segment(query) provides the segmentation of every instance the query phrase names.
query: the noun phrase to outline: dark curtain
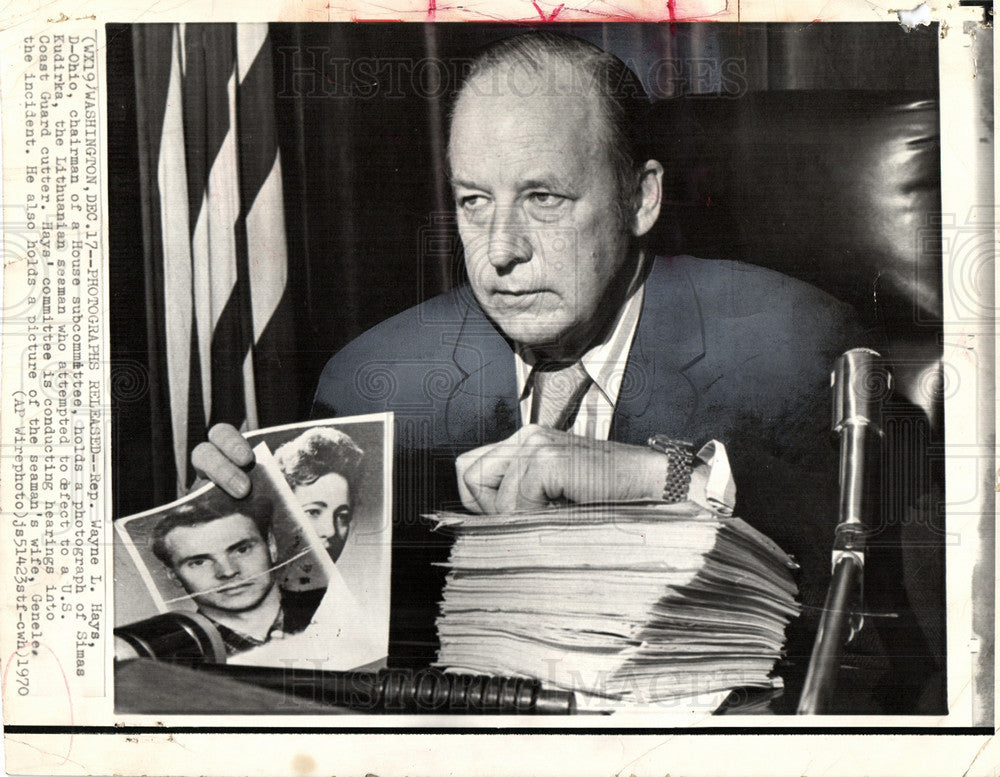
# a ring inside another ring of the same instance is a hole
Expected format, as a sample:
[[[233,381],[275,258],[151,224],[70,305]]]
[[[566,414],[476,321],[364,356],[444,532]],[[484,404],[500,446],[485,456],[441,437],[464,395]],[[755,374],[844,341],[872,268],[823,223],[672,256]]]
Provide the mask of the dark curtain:
[[[283,166],[289,265],[289,303],[294,313],[294,348],[286,363],[298,383],[295,390],[260,416],[264,426],[307,418],[314,384],[328,356],[370,326],[461,281],[461,251],[453,225],[445,174],[445,129],[451,94],[467,58],[481,45],[524,29],[524,25],[442,24],[373,24],[293,25],[271,25],[276,115]],[[583,37],[617,54],[638,72],[655,98],[692,94],[735,96],[741,92],[797,89],[932,90],[936,88],[936,29],[919,29],[907,34],[895,23],[878,24],[608,25],[559,25],[560,30]],[[113,381],[141,372],[149,389],[114,397],[115,515],[128,514],[174,498],[174,482],[156,473],[163,439],[152,420],[170,399],[150,378],[150,366],[162,357],[162,347],[144,316],[162,302],[148,298],[142,254],[138,180],[135,65],[131,31],[125,24],[108,26],[108,103]]]

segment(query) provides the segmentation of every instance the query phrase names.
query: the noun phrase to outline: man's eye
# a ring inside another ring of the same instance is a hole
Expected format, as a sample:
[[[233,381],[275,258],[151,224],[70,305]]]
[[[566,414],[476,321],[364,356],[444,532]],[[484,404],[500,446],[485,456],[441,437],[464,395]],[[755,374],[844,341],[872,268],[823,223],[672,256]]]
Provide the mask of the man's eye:
[[[310,508],[305,511],[307,516],[312,519],[316,519],[320,517],[322,513],[321,509],[315,508]]]
[[[467,195],[458,197],[458,205],[464,210],[472,212],[483,208],[487,203],[487,198],[481,195]]]
[[[205,564],[205,559],[196,559],[185,562],[184,566],[191,569],[197,569]]]
[[[352,520],[352,508],[348,507],[341,507],[336,510],[335,515],[336,518],[348,523]]]
[[[545,209],[555,208],[566,202],[566,198],[560,195],[554,194],[550,192],[534,192],[529,195],[529,201],[534,205]]]
[[[253,543],[246,543],[239,546],[234,550],[238,554],[245,554],[249,552],[253,549],[254,545]]]

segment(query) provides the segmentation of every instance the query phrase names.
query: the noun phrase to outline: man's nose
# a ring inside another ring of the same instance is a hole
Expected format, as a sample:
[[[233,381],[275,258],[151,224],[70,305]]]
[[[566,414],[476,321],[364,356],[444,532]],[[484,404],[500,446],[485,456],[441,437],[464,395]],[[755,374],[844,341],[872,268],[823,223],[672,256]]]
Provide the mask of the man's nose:
[[[524,221],[524,215],[516,208],[498,208],[494,212],[489,231],[487,251],[489,262],[498,270],[529,261],[532,257],[532,248],[529,234]]]
[[[215,560],[214,565],[215,576],[221,580],[229,579],[237,575],[239,571],[238,568],[230,559],[224,557]]]

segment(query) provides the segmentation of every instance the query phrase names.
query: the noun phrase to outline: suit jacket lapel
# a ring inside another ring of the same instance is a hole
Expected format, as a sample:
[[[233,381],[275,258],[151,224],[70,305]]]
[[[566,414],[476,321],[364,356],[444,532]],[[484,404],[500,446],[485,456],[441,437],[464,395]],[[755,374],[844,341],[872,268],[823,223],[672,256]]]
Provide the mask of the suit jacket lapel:
[[[519,427],[519,412],[514,355],[509,344],[482,312],[470,293],[461,328],[454,342],[452,358],[461,376],[446,400],[445,417],[447,435],[452,445],[467,448],[498,441],[512,435]]]
[[[706,347],[702,316],[696,293],[680,258],[656,259],[646,281],[642,310],[628,360],[612,424],[611,439],[641,445],[649,435],[657,432],[682,437],[698,407],[698,388],[685,372],[704,356]]]

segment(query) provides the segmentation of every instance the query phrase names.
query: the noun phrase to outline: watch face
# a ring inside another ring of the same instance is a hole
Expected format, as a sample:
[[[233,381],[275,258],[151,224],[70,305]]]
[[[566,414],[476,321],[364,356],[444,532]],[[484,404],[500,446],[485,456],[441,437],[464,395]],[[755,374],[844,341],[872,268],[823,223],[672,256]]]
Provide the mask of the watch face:
[[[693,444],[687,441],[672,439],[665,435],[661,434],[651,436],[648,440],[648,445],[653,449],[663,453],[667,453],[675,451],[683,455],[693,456]]]

